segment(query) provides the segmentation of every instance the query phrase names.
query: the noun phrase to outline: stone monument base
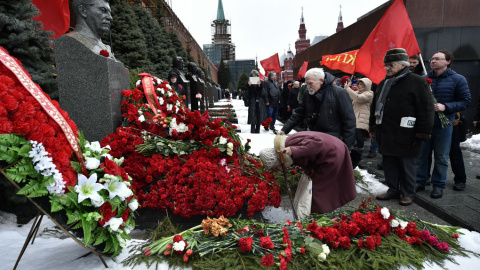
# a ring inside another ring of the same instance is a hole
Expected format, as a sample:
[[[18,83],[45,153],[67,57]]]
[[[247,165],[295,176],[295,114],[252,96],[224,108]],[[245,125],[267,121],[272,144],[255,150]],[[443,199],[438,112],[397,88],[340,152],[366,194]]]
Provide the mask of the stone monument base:
[[[55,52],[59,98],[61,108],[68,112],[72,120],[76,123],[79,130],[83,131],[86,139],[90,141],[100,141],[106,136],[115,131],[121,124],[122,117],[121,114],[122,90],[130,89],[129,72],[122,63],[94,53],[74,38],[65,35],[55,40]]]

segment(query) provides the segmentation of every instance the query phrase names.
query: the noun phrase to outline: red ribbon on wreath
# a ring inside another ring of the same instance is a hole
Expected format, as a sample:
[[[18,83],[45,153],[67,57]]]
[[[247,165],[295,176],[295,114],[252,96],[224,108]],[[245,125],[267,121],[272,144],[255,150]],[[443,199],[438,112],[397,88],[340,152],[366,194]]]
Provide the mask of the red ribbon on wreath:
[[[73,131],[65,119],[57,109],[45,95],[41,89],[34,83],[26,73],[26,72],[8,53],[4,48],[0,47],[0,60],[4,66],[8,68],[17,78],[24,87],[39,103],[44,111],[58,124],[64,133],[78,160],[82,167],[82,173],[88,177],[88,173],[84,161],[80,146]]]
[[[162,112],[161,111],[161,106],[156,95],[153,83],[152,77],[150,74],[144,73],[140,73],[139,76],[143,77],[142,79],[142,83],[144,91],[145,96],[150,107],[156,116],[160,113],[158,111]]]

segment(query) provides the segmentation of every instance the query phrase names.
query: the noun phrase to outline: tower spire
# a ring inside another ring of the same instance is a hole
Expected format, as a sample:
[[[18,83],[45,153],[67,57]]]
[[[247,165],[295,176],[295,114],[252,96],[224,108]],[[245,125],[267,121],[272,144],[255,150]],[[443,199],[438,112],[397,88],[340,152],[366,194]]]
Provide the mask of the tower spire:
[[[343,24],[343,20],[341,10],[342,8],[340,4],[340,10],[338,20],[336,31],[337,32],[341,31],[344,28]]]
[[[302,6],[302,10],[300,24],[305,24],[304,19],[303,12],[303,8]]]
[[[225,19],[224,13],[222,0],[219,0],[218,2],[217,17],[217,21],[224,21]]]

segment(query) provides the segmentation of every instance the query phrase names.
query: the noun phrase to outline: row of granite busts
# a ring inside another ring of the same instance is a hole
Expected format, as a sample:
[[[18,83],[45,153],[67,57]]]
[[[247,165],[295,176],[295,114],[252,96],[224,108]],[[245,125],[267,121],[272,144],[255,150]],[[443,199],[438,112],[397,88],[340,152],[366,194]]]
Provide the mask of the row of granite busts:
[[[194,62],[190,62],[188,65],[187,69],[190,76],[198,77],[203,80],[205,80],[205,74],[202,69],[197,67],[197,66]],[[177,72],[182,72],[184,68],[184,64],[183,59],[182,57],[177,57],[173,59],[173,68],[177,73],[177,75],[181,75]]]

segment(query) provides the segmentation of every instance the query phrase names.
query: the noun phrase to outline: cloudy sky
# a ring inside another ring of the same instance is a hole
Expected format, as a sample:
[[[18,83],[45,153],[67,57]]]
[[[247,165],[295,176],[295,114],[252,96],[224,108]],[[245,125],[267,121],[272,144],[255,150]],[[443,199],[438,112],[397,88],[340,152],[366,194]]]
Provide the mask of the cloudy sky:
[[[298,32],[303,6],[303,12],[308,38],[312,41],[316,35],[330,35],[335,33],[341,4],[344,26],[347,27],[355,22],[358,18],[389,0],[222,0],[226,19],[230,20],[231,24],[232,40],[236,47],[236,59],[255,59],[256,55],[260,61],[276,53],[280,55],[287,51],[290,44],[292,50],[295,54],[295,42],[299,37]],[[212,33],[210,25],[217,15],[218,0],[167,0],[171,5],[174,11],[202,48],[204,44],[211,44]]]

